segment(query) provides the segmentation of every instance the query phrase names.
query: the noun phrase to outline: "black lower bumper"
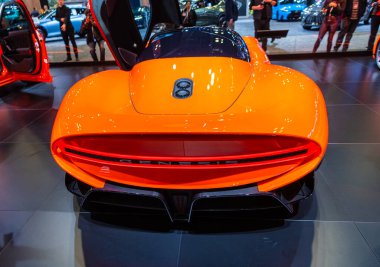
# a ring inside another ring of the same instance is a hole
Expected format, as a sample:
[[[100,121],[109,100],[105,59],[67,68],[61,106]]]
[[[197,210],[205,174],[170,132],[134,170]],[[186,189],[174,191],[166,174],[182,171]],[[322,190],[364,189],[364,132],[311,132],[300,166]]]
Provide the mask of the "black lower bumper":
[[[256,184],[238,188],[211,190],[168,190],[141,188],[131,187],[119,184],[107,182],[102,189],[93,188],[77,180],[68,174],[66,174],[66,186],[70,192],[78,196],[83,207],[87,208],[94,204],[98,205],[146,210],[167,214],[171,221],[185,221],[190,222],[193,216],[202,212],[215,212],[248,211],[284,207],[292,214],[294,211],[293,206],[297,202],[311,195],[314,188],[314,177],[312,172],[302,179],[292,184],[275,191],[269,192],[259,192]]]

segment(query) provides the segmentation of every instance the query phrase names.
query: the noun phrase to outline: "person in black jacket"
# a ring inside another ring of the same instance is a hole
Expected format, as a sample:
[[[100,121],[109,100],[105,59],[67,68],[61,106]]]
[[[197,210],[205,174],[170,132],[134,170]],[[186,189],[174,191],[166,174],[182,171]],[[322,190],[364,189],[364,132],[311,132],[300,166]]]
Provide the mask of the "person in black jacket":
[[[77,47],[75,40],[74,33],[74,29],[70,19],[71,11],[71,9],[64,4],[64,0],[58,0],[58,6],[56,10],[56,15],[55,19],[59,21],[60,25],[61,34],[63,38],[65,44],[66,52],[67,57],[65,61],[70,61],[72,60],[71,55],[69,42],[69,38],[72,44],[76,60],[78,61],[79,60]]]
[[[342,51],[345,52],[347,51],[353,34],[358,24],[360,19],[363,15],[366,9],[367,4],[367,0],[347,0],[345,10],[344,8],[343,15],[342,24],[342,28],[339,33],[334,48],[334,50],[336,53],[343,43],[343,47]],[[343,42],[344,37],[345,37],[345,41]]]
[[[275,6],[278,2],[274,0],[251,0],[249,7],[251,11],[252,9],[253,11],[253,16],[254,24],[255,36],[257,35],[257,31],[262,30],[270,30],[270,21],[272,17],[272,6]],[[263,50],[266,51],[267,49],[267,38],[261,38],[262,46]]]
[[[238,9],[237,5],[236,0],[225,0],[225,8],[227,27],[230,29],[234,30],[234,24],[235,22],[238,18]]]
[[[325,18],[324,18],[319,30],[319,34],[312,51],[314,53],[316,52],[325,34],[329,32],[328,40],[327,45],[327,52],[331,52],[332,44],[334,35],[339,25],[342,13],[345,8],[345,0],[326,0],[322,8],[322,12],[325,14]]]
[[[183,11],[181,13],[182,24],[184,27],[188,27],[195,26],[197,17],[195,12],[191,7],[191,1],[186,1],[185,7]]]

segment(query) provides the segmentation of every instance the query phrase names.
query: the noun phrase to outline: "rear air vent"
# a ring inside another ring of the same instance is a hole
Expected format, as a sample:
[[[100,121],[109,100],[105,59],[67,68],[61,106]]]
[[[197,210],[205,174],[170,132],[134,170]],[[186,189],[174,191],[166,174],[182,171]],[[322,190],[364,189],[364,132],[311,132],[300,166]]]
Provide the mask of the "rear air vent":
[[[107,135],[105,136],[83,136],[61,139],[54,143],[55,150],[59,150],[62,156],[68,159],[75,158],[88,161],[107,162],[119,165],[151,165],[164,167],[180,167],[199,168],[209,166],[219,167],[226,166],[261,164],[266,162],[271,163],[312,157],[320,152],[319,145],[309,140],[291,137],[256,135]]]
[[[294,149],[294,151],[289,151],[285,153],[281,153],[276,155],[261,156],[249,158],[245,158],[241,159],[237,158],[228,160],[218,160],[198,161],[190,160],[186,161],[148,160],[140,160],[133,158],[111,157],[97,155],[69,148],[65,148],[65,152],[69,155],[75,156],[74,155],[111,162],[115,162],[129,164],[159,165],[170,166],[184,166],[189,165],[195,166],[218,165],[240,164],[249,163],[261,162],[274,160],[278,160],[307,154],[308,150],[306,149]]]
[[[186,134],[170,135],[145,134],[147,135],[123,135],[81,136],[59,139],[52,145],[53,153],[70,164],[90,175],[103,179],[126,184],[140,186],[183,189],[215,188],[256,182],[272,178],[285,173],[315,158],[320,154],[321,150],[318,144],[307,139],[283,136],[251,135],[228,135],[224,134],[204,135],[190,135]]]

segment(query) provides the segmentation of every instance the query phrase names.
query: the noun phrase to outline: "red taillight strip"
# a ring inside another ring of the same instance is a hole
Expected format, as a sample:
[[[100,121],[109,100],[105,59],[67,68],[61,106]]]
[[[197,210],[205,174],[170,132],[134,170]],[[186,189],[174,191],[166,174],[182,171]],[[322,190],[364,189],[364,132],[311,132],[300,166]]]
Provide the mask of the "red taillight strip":
[[[241,157],[236,156],[220,157],[213,157],[181,158],[182,161],[177,158],[159,158],[162,160],[149,160],[145,157],[128,158],[122,157],[111,157],[83,152],[69,148],[66,148],[62,151],[64,156],[72,161],[80,160],[97,164],[106,164],[129,167],[156,168],[200,169],[217,168],[230,168],[254,166],[259,166],[277,164],[285,164],[289,162],[295,163],[296,162],[300,163],[308,159],[314,158],[314,156],[321,150],[317,147],[313,146],[308,148],[303,147],[295,149],[288,149],[281,151],[283,153],[277,153],[270,155],[261,155],[269,153],[262,153],[260,154]]]
[[[145,136],[115,136],[101,136],[103,137],[89,136],[72,137],[65,139],[60,139],[53,143],[53,151],[61,157],[74,163],[78,161],[93,164],[111,165],[124,167],[147,168],[173,168],[192,169],[215,168],[229,168],[283,164],[301,164],[318,156],[321,151],[320,146],[313,141],[301,138],[280,136],[276,137],[264,136],[245,136],[225,135],[211,136],[191,135],[186,137],[173,135],[165,136],[157,135]],[[196,141],[189,151],[179,142],[188,142]],[[221,149],[212,150],[215,145],[226,142],[225,152]],[[231,145],[238,139],[236,149]],[[206,146],[199,145],[198,141],[205,142]],[[166,140],[168,144],[168,150],[164,150]],[[147,141],[148,146],[140,145]]]
[[[201,160],[197,158],[198,160],[191,158],[187,158],[184,160],[174,159],[170,160],[162,158],[161,160],[128,158],[117,158],[102,156],[97,156],[99,155],[85,153],[66,148],[65,151],[67,156],[76,156],[82,158],[89,158],[98,159],[104,161],[118,162],[122,163],[135,164],[163,165],[214,165],[229,164],[250,163],[257,162],[274,160],[278,159],[298,156],[303,155],[307,153],[307,149],[295,151],[287,153],[269,156],[256,157],[246,158],[238,158],[226,160],[221,157],[218,157],[218,160],[209,157]]]
[[[250,161],[254,161],[254,159],[258,159],[258,161],[263,161],[259,158],[281,158],[288,154],[301,155],[306,153],[310,148],[310,144],[308,145],[299,146],[294,148],[283,149],[269,152],[261,153],[238,155],[231,156],[199,157],[177,157],[144,156],[132,155],[120,154],[104,152],[94,151],[89,149],[85,149],[70,145],[64,145],[61,149],[65,151],[66,153],[71,154],[81,155],[86,157],[93,158],[101,159],[109,161],[118,161],[122,160],[127,161],[176,161],[180,162],[185,161],[195,162],[210,161],[235,161],[237,160],[242,161],[246,160]]]

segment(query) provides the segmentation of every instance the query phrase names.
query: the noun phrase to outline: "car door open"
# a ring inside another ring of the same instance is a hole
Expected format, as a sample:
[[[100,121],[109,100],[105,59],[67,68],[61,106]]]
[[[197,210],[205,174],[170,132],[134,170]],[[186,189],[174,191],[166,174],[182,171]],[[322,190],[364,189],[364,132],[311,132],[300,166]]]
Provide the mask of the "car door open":
[[[37,82],[47,82],[51,81],[46,49],[41,36],[38,36],[37,32],[27,11],[25,6],[20,0],[3,3],[0,8],[0,18],[1,22],[0,27],[1,59],[4,68],[6,68],[10,75],[12,75],[14,80],[19,80]]]

